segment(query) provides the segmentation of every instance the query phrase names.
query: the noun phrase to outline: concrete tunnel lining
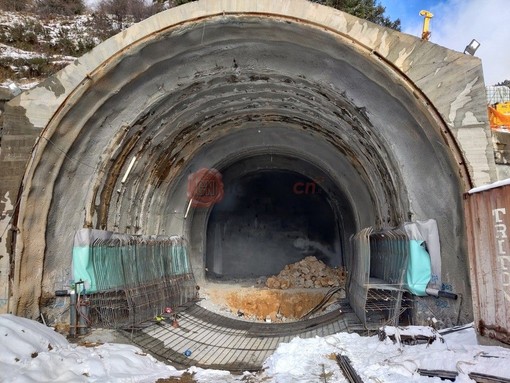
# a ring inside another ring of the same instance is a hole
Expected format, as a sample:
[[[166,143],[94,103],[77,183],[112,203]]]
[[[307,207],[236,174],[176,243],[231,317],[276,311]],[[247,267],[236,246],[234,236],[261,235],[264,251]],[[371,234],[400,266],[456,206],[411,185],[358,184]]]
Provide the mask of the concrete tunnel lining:
[[[217,14],[198,19],[195,13],[203,3],[207,13],[214,2],[202,2],[182,8],[193,14],[192,22],[182,25],[172,24],[178,11],[165,12],[167,28],[153,35],[138,27],[127,32],[126,47],[93,73],[73,95],[67,90],[57,97],[62,102],[40,138],[25,177],[25,189],[21,209],[17,253],[17,281],[24,281],[33,269],[40,270],[31,283],[15,284],[14,305],[18,312],[34,316],[39,310],[36,297],[49,297],[56,280],[70,271],[70,249],[74,232],[84,226],[138,233],[184,234],[189,236],[196,274],[203,272],[204,236],[209,212],[196,210],[184,224],[182,218],[186,204],[185,181],[188,173],[204,166],[223,167],[234,164],[249,153],[270,154],[289,154],[321,168],[351,200],[351,205],[358,229],[366,225],[396,225],[408,219],[436,218],[445,239],[445,264],[455,271],[461,262],[453,255],[464,248],[460,194],[469,184],[469,176],[455,143],[436,111],[404,75],[370,52],[352,36],[346,36],[300,18],[296,21],[288,8],[286,17],[263,13]],[[326,10],[340,31],[346,29],[341,24],[362,26],[387,37],[388,31],[336,11]],[[303,2],[298,2],[312,20],[311,10],[326,12],[325,8]],[[136,155],[136,163],[126,183],[120,182],[131,158]],[[93,58],[89,55],[75,65],[80,72]],[[164,22],[162,15],[145,22],[145,27]],[[110,41],[95,51],[99,55],[117,42]],[[267,9],[275,10],[275,4],[263,2]],[[61,75],[59,82],[72,72],[70,68]],[[468,294],[468,288],[459,284],[458,289]],[[136,33],[150,38],[136,40]],[[430,192],[441,192],[440,200]]]

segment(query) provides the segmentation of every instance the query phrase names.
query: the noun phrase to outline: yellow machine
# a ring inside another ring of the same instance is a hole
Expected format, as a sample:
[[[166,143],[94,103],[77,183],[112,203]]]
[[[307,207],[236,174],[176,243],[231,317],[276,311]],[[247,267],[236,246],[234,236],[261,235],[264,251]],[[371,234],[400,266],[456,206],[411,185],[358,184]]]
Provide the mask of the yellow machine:
[[[489,104],[488,108],[490,125],[492,129],[503,127],[510,128],[510,102],[505,102],[501,103],[498,103],[491,106]]]
[[[431,33],[430,28],[430,20],[433,16],[434,15],[430,12],[425,10],[421,10],[419,14],[424,17],[423,27],[422,32],[422,39],[428,41],[430,37]]]

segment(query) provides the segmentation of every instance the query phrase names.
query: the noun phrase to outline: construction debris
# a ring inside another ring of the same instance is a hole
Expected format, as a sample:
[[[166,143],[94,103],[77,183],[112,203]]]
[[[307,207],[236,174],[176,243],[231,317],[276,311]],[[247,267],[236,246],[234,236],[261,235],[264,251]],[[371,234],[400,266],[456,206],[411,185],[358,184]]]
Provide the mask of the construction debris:
[[[500,377],[484,374],[482,373],[472,372],[468,374],[469,378],[473,380],[478,383],[510,383],[510,378]]]
[[[345,286],[347,275],[345,268],[332,268],[327,266],[321,261],[314,256],[308,256],[302,260],[293,264],[288,265],[276,276],[272,276],[267,279],[266,284],[267,288],[276,289],[303,288],[315,288],[334,287]]]
[[[458,375],[458,371],[437,370],[418,369],[417,371],[419,375],[433,378],[434,377],[438,377],[442,380],[446,380],[455,381]]]
[[[421,327],[417,328],[413,326],[404,327],[385,326],[379,329],[378,334],[379,340],[383,341],[388,338],[395,343],[401,343],[407,345],[414,345],[426,343],[426,344],[430,344],[437,340],[444,343],[444,340],[437,330],[432,327]]]
[[[363,381],[354,368],[350,360],[347,356],[338,354],[336,354],[336,357],[337,363],[342,371],[342,372],[347,380],[351,383],[363,383]]]

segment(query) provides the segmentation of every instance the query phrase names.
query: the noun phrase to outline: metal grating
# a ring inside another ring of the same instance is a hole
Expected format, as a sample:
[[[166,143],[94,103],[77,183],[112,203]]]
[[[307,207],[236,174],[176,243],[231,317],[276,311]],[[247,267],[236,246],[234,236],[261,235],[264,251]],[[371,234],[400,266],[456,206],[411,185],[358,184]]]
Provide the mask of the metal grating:
[[[100,325],[107,328],[129,328],[137,326],[146,321],[151,319],[165,311],[165,307],[175,307],[194,300],[196,293],[196,285],[192,274],[187,274],[173,277],[169,276],[162,280],[117,290],[100,292],[90,294],[88,298],[90,305],[90,318],[92,324]]]
[[[318,336],[325,336],[344,331],[351,331],[351,325],[357,328],[361,327],[356,316],[345,300],[340,310],[312,319],[289,323],[268,324],[251,322],[232,319],[211,312],[197,305],[192,305],[177,315],[178,327],[174,326],[173,318],[163,322],[149,324],[144,328],[135,331],[131,331],[130,336],[132,341],[146,351],[161,360],[168,361],[181,368],[186,368],[192,366],[207,368],[222,369],[237,372],[259,370],[264,362],[274,351],[280,343],[289,341],[296,336],[307,338]]]

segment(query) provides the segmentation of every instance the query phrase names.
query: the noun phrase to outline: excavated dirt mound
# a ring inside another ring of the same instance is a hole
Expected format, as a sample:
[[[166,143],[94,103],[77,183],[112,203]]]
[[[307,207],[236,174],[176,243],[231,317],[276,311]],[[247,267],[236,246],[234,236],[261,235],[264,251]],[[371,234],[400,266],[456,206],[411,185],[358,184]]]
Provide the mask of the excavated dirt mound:
[[[345,287],[347,275],[343,268],[331,268],[311,255],[296,263],[288,265],[276,276],[261,278],[254,285],[246,286],[241,283],[227,284],[208,284],[203,290],[205,300],[201,303],[206,308],[241,319],[248,320],[274,322],[282,322],[298,320],[308,313],[321,302],[331,287]],[[335,293],[324,306],[324,311],[338,300],[345,297],[345,290]]]
[[[272,289],[305,288],[310,288],[333,287],[344,286],[347,278],[347,274],[344,268],[331,268],[325,265],[324,263],[313,256],[309,256],[298,262],[288,265],[276,276],[269,277],[266,282],[266,286]]]

